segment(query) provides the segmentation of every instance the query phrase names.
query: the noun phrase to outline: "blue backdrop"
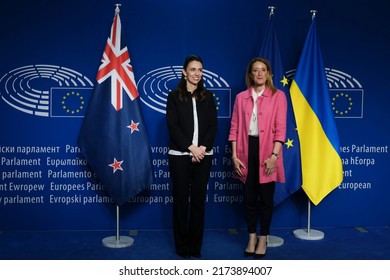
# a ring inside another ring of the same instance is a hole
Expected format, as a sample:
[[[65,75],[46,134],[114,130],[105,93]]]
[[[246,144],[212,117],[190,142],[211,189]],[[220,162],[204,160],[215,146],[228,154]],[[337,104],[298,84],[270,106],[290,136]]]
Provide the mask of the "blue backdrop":
[[[206,228],[244,227],[242,196],[242,186],[231,177],[230,146],[227,141],[232,105],[236,94],[245,88],[244,77],[246,66],[250,59],[258,54],[264,37],[269,12],[268,6],[276,6],[275,20],[285,67],[290,80],[294,72],[311,22],[311,9],[317,9],[317,29],[329,83],[340,140],[345,173],[343,183],[333,191],[317,206],[311,206],[311,223],[313,227],[389,226],[389,190],[386,175],[389,162],[389,94],[386,85],[389,61],[390,37],[388,30],[390,23],[387,13],[390,5],[381,0],[365,1],[261,1],[257,0],[231,1],[221,0],[188,2],[179,0],[163,1],[123,1],[120,16],[142,102],[142,107],[152,148],[156,179],[155,184],[121,208],[121,229],[171,229],[171,189],[167,161],[167,131],[165,123],[165,96],[178,82],[177,74],[186,55],[195,53],[203,57],[207,87],[215,93],[218,103],[219,124],[213,165],[207,197]],[[0,146],[0,230],[77,230],[114,229],[116,210],[106,193],[87,166],[77,146],[77,138],[114,15],[114,1],[56,1],[6,1],[0,3],[0,62],[0,111],[1,123]],[[307,196],[300,190],[275,208],[272,227],[305,227],[307,222]]]

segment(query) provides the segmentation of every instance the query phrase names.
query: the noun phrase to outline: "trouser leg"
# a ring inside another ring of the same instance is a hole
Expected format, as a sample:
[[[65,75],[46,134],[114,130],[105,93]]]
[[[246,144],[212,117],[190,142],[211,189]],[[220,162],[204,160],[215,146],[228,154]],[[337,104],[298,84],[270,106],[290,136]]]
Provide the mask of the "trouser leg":
[[[211,167],[212,160],[212,156],[207,156],[199,163],[193,164],[192,174],[192,178],[190,190],[191,194],[190,203],[190,210],[189,233],[189,239],[190,253],[195,254],[200,254],[203,240],[204,227],[205,207],[205,203],[207,188]]]
[[[190,157],[184,156],[175,156],[169,155],[169,166],[172,183],[173,207],[173,229],[176,251],[182,254],[185,254],[189,252],[188,243],[189,234],[187,224],[188,226],[189,200],[188,202],[190,184],[191,166]]]
[[[258,172],[259,168],[259,139],[256,137],[249,137],[248,165],[248,172],[247,179],[244,185],[245,214],[247,226],[248,233],[256,233],[259,211],[258,197],[259,181],[259,176]]]
[[[275,187],[275,182],[270,182],[268,183],[260,184],[259,190],[260,192],[260,196],[259,194],[260,200],[260,235],[264,236],[269,235],[273,211],[273,203]]]

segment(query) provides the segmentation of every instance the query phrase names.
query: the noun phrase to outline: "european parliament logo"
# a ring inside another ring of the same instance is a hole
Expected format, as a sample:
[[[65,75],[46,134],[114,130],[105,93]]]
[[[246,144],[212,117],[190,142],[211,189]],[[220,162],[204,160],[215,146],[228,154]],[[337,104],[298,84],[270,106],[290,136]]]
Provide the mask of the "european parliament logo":
[[[39,64],[40,65],[30,65],[17,68],[10,71],[0,78],[0,96],[3,101],[11,107],[21,112],[37,116],[46,117],[84,117],[86,110],[86,105],[93,89],[93,83],[86,77],[80,73],[74,70],[60,66]]]
[[[176,87],[181,77],[182,71],[182,66],[168,66],[153,70],[142,76],[138,81],[137,86],[141,101],[150,108],[158,112],[165,114],[166,112],[166,103],[168,94]],[[231,90],[229,84],[220,76],[210,71],[203,69],[203,77],[206,88],[213,92],[217,110],[218,118],[230,118],[231,110]]]
[[[325,68],[326,77],[327,79],[332,106],[335,118],[363,118],[364,91],[359,81],[350,75],[344,72],[335,69]],[[288,79],[292,80],[296,70],[291,70],[286,73]]]

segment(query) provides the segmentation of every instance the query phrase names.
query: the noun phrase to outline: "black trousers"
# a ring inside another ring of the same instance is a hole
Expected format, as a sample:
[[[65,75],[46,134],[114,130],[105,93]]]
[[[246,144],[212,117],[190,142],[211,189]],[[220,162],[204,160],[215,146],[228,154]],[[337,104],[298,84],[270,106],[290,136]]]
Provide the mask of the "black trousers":
[[[173,228],[176,251],[182,254],[197,254],[201,252],[204,228],[205,203],[207,188],[212,162],[212,156],[207,156],[199,163],[192,163],[190,156],[179,156],[169,155],[169,161],[170,175],[172,182],[173,206]]]
[[[269,235],[273,211],[273,202],[275,187],[275,182],[271,182],[262,184],[259,183],[259,138],[255,137],[249,136],[248,167],[248,176],[244,186],[244,193],[245,213],[248,233],[257,233],[257,226],[260,217],[260,235]]]

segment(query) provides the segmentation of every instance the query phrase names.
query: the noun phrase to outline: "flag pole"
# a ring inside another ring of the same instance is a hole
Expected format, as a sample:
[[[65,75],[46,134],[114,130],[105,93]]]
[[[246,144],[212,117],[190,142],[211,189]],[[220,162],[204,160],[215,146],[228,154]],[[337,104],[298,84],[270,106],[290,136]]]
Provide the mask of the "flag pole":
[[[269,19],[271,19],[274,14],[274,12],[276,8],[275,6],[269,6],[268,8],[270,11],[269,15]]]
[[[110,236],[103,239],[102,242],[105,247],[114,248],[122,248],[132,246],[134,242],[134,239],[128,236],[120,236],[119,216],[119,207],[117,204],[116,209],[116,224],[117,222],[116,231],[116,236]]]
[[[267,235],[267,247],[278,247],[283,245],[284,243],[284,239],[280,237],[272,235]],[[268,8],[270,11],[269,15],[269,19],[271,19],[274,14],[274,12],[276,8],[275,6],[269,6]]]
[[[324,234],[322,231],[311,229],[310,220],[311,222],[311,203],[309,198],[308,200],[308,217],[307,228],[305,229],[297,229],[293,231],[294,236],[300,239],[307,240],[320,240],[324,238]]]
[[[300,239],[307,240],[320,240],[324,238],[324,232],[312,229],[311,228],[311,223],[310,225],[311,219],[311,202],[309,198],[308,201],[308,215],[307,228],[305,229],[298,229],[293,231],[294,236]],[[312,20],[314,20],[318,11],[316,10],[311,10],[312,16]]]
[[[121,4],[120,3],[116,3],[115,6],[115,12],[117,15],[120,11],[120,8]]]

